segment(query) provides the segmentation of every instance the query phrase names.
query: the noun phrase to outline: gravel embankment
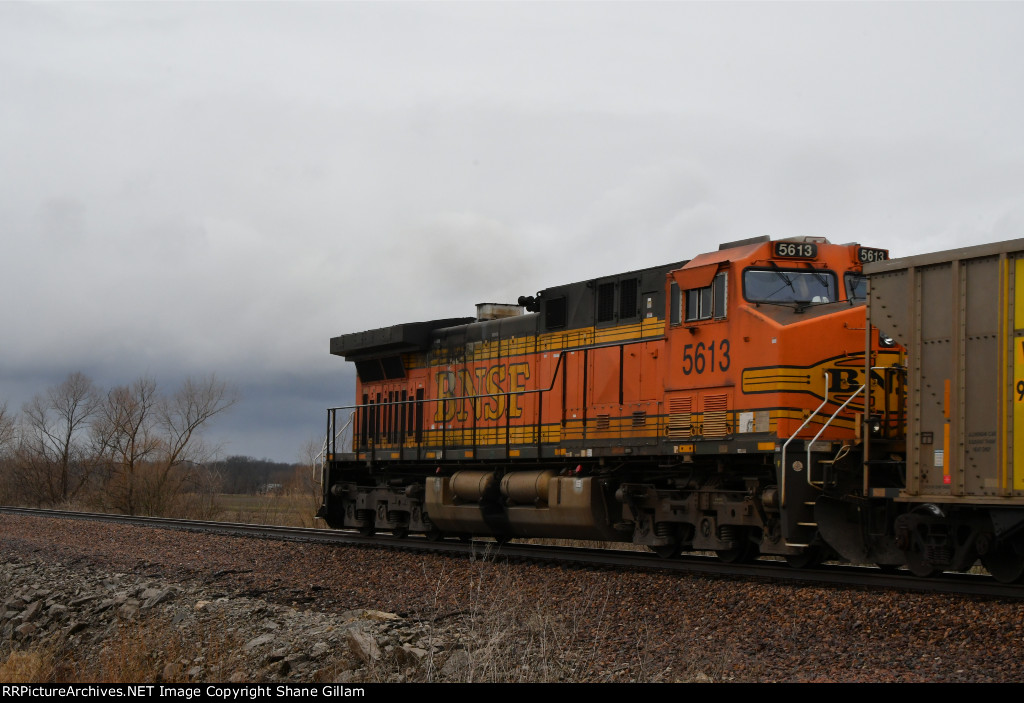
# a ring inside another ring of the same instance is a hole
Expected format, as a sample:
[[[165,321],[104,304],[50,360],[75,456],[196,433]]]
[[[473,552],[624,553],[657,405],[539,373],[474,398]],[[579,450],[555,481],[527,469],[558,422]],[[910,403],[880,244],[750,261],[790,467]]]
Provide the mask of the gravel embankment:
[[[364,548],[320,546],[118,526],[104,523],[0,515],[0,602],[0,655],[55,641],[108,660],[133,626],[157,622],[157,630],[178,639],[148,644],[160,678],[169,681],[433,681],[1014,682],[1024,680],[1024,604],[953,596],[789,585],[685,575],[639,573],[533,564],[512,564]]]

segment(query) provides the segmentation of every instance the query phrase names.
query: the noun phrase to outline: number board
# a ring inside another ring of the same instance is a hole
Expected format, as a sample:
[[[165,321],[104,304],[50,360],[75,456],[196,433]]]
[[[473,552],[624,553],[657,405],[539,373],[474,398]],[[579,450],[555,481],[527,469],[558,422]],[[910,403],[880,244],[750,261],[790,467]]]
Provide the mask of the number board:
[[[817,257],[817,244],[804,242],[790,242],[780,241],[774,243],[774,256],[777,258],[803,258],[812,259]]]
[[[889,256],[888,250],[874,248],[858,247],[857,253],[858,261],[862,264],[888,260]]]

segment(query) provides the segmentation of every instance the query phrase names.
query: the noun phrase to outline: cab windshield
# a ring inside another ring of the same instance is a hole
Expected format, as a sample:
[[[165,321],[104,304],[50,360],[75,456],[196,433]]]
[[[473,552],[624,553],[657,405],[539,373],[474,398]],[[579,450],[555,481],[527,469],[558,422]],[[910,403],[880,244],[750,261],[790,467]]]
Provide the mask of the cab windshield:
[[[775,268],[767,269],[746,269],[743,274],[743,293],[746,300],[753,303],[798,303],[802,304],[825,303],[837,301],[837,280],[834,272],[827,270],[790,270]]]

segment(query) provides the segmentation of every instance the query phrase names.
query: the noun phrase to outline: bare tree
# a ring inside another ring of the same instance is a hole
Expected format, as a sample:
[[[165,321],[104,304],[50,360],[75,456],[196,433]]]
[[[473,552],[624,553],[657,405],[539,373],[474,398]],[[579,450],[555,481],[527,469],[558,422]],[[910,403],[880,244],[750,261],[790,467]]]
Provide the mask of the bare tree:
[[[8,412],[6,403],[0,405],[0,458],[4,458],[8,450],[14,445],[16,429],[16,419],[14,415]]]
[[[85,438],[89,421],[99,406],[100,398],[95,384],[80,371],[69,375],[65,381],[37,395],[23,406],[22,435],[13,463],[13,471],[24,493],[39,504],[57,504],[74,498],[88,481],[92,464]]]
[[[284,483],[283,492],[297,512],[295,519],[298,525],[310,527],[315,525],[314,517],[322,501],[321,476],[321,463],[322,441],[310,436],[299,449],[299,463],[293,465],[290,477]]]
[[[0,502],[7,504],[16,502],[18,496],[22,493],[17,485],[15,485],[11,471],[13,460],[11,456],[12,449],[15,445],[16,429],[16,417],[7,410],[6,403],[0,405]]]
[[[106,472],[106,486],[105,495],[111,502],[111,506],[130,515],[136,515],[140,507],[140,496],[142,492],[142,475],[147,461],[155,457],[160,445],[153,430],[158,399],[156,381],[150,378],[140,378],[130,385],[117,387],[109,391],[98,418],[93,427],[97,452],[103,459],[102,463]]]
[[[160,426],[165,438],[165,445],[167,453],[166,462],[169,467],[178,465],[186,461],[199,464],[209,460],[207,447],[196,439],[198,432],[211,418],[231,407],[237,400],[236,394],[223,382],[212,375],[202,379],[187,378],[180,389],[160,407]]]
[[[195,483],[195,471],[209,459],[199,434],[208,421],[234,404],[235,396],[226,384],[211,376],[203,380],[187,379],[173,397],[160,396],[153,378],[141,378],[130,385],[113,389],[108,395],[95,426],[95,439],[107,471],[107,495],[112,507],[128,514],[161,514],[172,504],[177,493]]]

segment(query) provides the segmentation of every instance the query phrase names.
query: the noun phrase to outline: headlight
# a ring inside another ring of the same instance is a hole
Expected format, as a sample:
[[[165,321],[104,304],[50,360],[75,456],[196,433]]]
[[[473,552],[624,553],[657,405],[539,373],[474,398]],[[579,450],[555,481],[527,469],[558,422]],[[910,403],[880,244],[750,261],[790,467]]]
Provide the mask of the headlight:
[[[882,425],[880,416],[876,415],[871,415],[867,421],[867,428],[870,435],[875,436],[881,435]]]

